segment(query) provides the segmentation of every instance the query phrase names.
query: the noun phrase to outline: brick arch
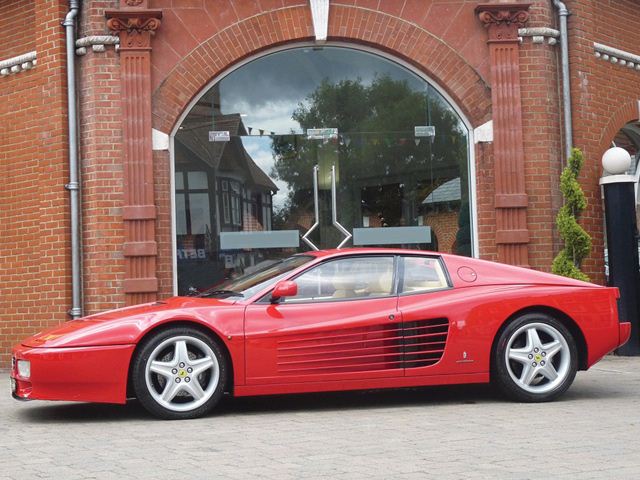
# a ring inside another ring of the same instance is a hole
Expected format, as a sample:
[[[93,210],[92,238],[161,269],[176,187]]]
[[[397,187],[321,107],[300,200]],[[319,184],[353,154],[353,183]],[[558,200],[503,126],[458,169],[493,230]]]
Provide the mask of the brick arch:
[[[395,16],[358,7],[337,5],[332,7],[328,41],[334,40],[369,46],[390,54],[411,64],[424,73],[448,93],[474,127],[490,119],[491,95],[489,87],[475,69],[468,63],[451,47],[426,30]],[[170,132],[189,103],[212,79],[220,75],[231,66],[251,56],[275,46],[313,40],[313,32],[310,12],[308,6],[298,6],[271,11],[245,19],[217,33],[201,44],[175,66],[153,94],[153,127],[164,132]],[[292,18],[306,18],[304,22],[294,22]]]
[[[599,148],[599,153],[602,154],[609,148],[611,142],[622,127],[631,121],[638,120],[639,108],[637,101],[630,101],[620,106],[610,118],[601,136],[598,144]]]

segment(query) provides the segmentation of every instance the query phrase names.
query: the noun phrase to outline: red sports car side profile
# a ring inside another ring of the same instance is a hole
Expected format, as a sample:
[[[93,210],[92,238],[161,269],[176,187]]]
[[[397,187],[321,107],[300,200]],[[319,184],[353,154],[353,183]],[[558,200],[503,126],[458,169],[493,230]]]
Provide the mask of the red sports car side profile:
[[[13,350],[11,376],[13,396],[18,399],[35,399],[119,403],[134,397],[154,416],[167,419],[195,418],[211,411],[224,393],[242,396],[492,382],[515,401],[537,402],[554,400],[570,387],[578,370],[586,370],[629,338],[630,323],[619,323],[617,312],[618,290],[541,272],[459,256],[412,250],[362,248],[308,252],[274,262],[261,270],[226,282],[194,297],[175,297],[162,301],[115,310],[74,320],[26,339]]]

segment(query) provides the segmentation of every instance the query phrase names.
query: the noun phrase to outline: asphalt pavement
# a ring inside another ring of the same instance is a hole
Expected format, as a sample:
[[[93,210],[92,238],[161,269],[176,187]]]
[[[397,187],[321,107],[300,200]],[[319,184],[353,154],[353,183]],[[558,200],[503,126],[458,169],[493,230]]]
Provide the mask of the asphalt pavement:
[[[205,418],[186,421],[162,421],[151,418],[134,402],[125,406],[32,401],[23,403],[10,398],[7,378],[5,394],[0,395],[0,480],[45,479],[244,479],[261,478],[277,480],[346,478],[351,479],[635,479],[640,478],[640,358],[608,357],[587,372],[579,372],[572,388],[557,402],[541,404],[520,404],[505,400],[489,386],[442,387],[384,391],[225,399],[214,413]]]

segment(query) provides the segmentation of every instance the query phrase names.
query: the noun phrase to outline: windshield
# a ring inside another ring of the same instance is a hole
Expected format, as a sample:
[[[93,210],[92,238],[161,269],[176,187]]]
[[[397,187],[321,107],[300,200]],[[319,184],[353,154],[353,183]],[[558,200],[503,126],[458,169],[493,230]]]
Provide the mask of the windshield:
[[[230,279],[212,288],[197,295],[200,297],[210,297],[223,298],[235,296],[244,298],[248,298],[263,289],[275,283],[291,271],[311,261],[314,257],[306,255],[298,255],[282,260],[277,261],[254,272]]]

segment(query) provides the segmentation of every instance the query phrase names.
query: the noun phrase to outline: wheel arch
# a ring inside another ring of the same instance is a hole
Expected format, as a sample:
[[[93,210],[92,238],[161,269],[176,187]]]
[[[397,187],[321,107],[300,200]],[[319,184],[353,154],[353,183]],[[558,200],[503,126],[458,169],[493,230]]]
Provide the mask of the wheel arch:
[[[571,317],[561,310],[552,307],[541,305],[536,306],[530,306],[519,310],[513,313],[506,319],[502,323],[496,333],[493,340],[490,353],[490,371],[492,375],[494,371],[494,361],[498,340],[503,332],[512,321],[525,314],[536,313],[540,313],[548,315],[559,321],[568,329],[575,341],[578,352],[578,370],[587,370],[588,351],[585,336],[577,324]]]
[[[127,375],[127,398],[131,398],[135,396],[132,382],[132,368],[135,358],[145,341],[152,336],[160,332],[171,328],[180,327],[185,327],[192,328],[207,336],[219,346],[226,358],[228,367],[225,391],[233,393],[234,367],[230,352],[227,346],[218,332],[196,321],[180,319],[178,319],[156,325],[145,332],[139,339],[129,361],[129,365]]]

